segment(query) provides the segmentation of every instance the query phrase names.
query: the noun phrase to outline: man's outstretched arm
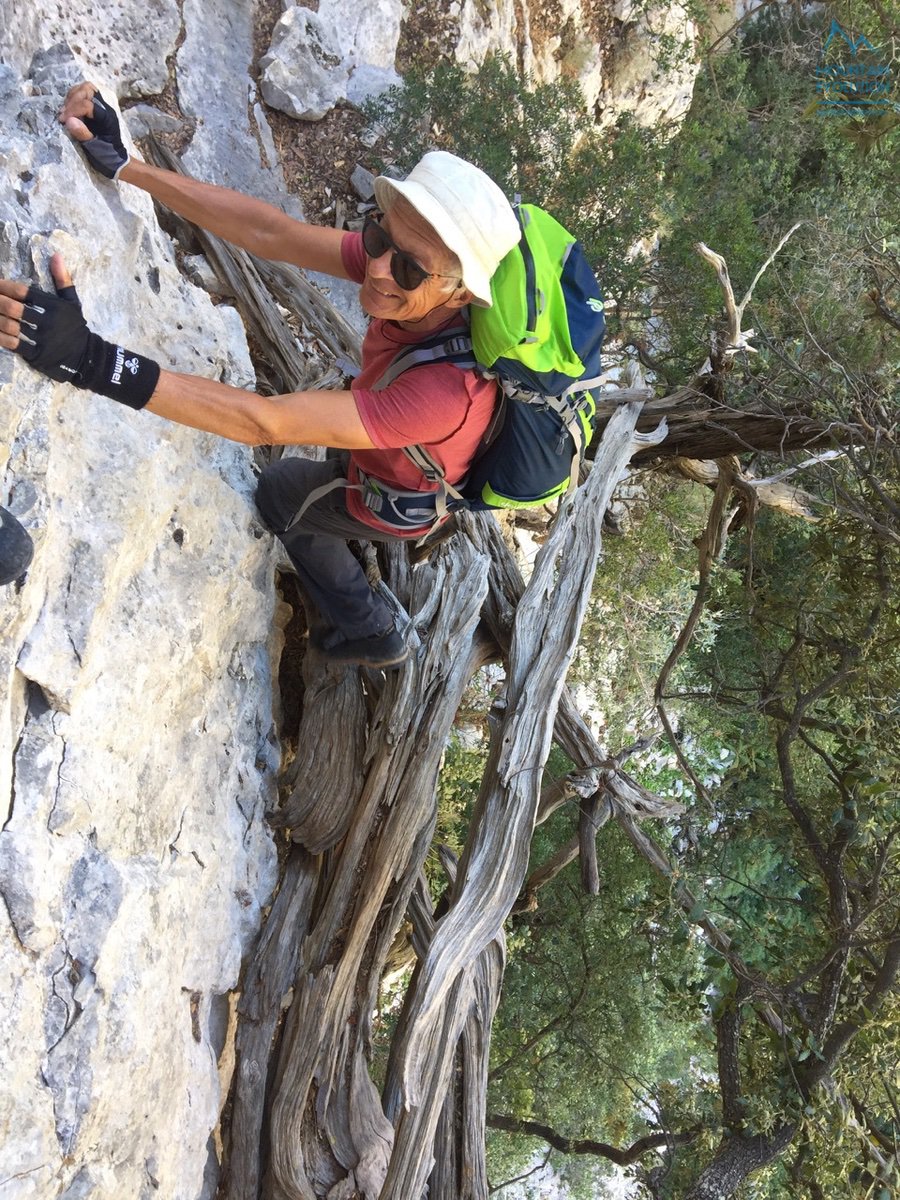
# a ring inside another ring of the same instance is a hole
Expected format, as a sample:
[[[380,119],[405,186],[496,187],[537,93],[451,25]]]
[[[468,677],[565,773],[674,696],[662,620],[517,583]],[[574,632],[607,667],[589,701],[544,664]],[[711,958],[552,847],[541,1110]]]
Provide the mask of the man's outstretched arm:
[[[49,262],[57,294],[9,280],[0,280],[0,347],[17,353],[47,377],[98,393],[135,409],[144,408],[170,420],[247,444],[307,444],[349,449],[373,449],[350,391],[306,391],[270,398],[199,377],[161,370],[154,361],[102,339],[87,327],[72,280],[59,254]]]
[[[341,278],[348,278],[339,252],[344,232],[328,227],[312,225],[293,219],[274,206],[230,189],[204,183],[128,157],[122,144],[117,115],[101,98],[95,85],[83,82],[69,91],[59,118],[71,136],[81,144],[89,163],[103,175],[137,186],[178,214],[227,241],[265,259],[286,262]]]
[[[372,449],[374,445],[364,428],[351,391],[310,391],[267,397],[204,378],[162,370],[146,409],[177,423],[223,436],[231,440],[251,445],[318,445],[344,449]]]

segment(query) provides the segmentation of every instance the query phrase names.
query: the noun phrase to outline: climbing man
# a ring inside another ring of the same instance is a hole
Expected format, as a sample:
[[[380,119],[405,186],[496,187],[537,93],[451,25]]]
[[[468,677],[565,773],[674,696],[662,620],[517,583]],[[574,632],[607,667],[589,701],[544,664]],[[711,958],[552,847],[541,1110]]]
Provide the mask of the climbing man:
[[[497,394],[495,383],[449,362],[424,363],[379,387],[387,367],[400,351],[465,324],[468,304],[491,306],[490,277],[521,236],[517,218],[499,187],[477,167],[445,151],[427,153],[405,181],[375,179],[377,210],[367,218],[361,234],[307,224],[262,201],[148,165],[127,155],[116,113],[91,83],[81,83],[69,91],[59,118],[96,171],[108,178],[137,186],[178,214],[255,255],[348,279],[360,285],[359,303],[371,319],[362,346],[362,371],[348,390],[306,391],[269,398],[204,378],[163,370],[154,361],[103,340],[87,327],[69,274],[58,254],[49,262],[57,294],[0,279],[0,347],[16,352],[43,374],[179,423],[251,445],[315,444],[345,452],[322,462],[284,458],[263,471],[256,498],[261,514],[283,543],[301,582],[311,636],[332,662],[390,668],[406,659],[407,649],[385,601],[369,585],[346,540],[418,539],[440,520],[437,488],[403,450],[421,445],[452,485],[463,478],[493,415]]]

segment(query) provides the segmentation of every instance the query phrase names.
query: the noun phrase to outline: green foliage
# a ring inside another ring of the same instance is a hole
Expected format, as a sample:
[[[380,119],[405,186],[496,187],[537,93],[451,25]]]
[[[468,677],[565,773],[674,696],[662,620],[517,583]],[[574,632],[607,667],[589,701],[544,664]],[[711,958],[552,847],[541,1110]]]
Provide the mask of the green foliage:
[[[489,1110],[539,1119],[566,1137],[601,1137],[622,1146],[647,1132],[647,1111],[658,1110],[667,1120],[691,1124],[711,1097],[703,1098],[703,1073],[712,1069],[709,1032],[699,995],[688,1005],[672,1000],[695,974],[683,944],[674,947],[668,931],[647,918],[648,902],[658,885],[615,827],[604,837],[601,897],[597,902],[583,895],[573,875],[561,875],[542,891],[539,910],[516,918],[508,935],[510,957],[493,1040]],[[555,1157],[554,1162],[575,1197],[596,1195],[591,1188],[607,1169],[606,1164]],[[534,1141],[520,1139],[517,1155],[499,1134],[491,1144],[492,1179],[498,1181],[522,1167],[534,1151]],[[543,862],[571,833],[571,816],[563,811],[535,832],[533,862]],[[685,1102],[680,1082],[694,1076],[699,1087]],[[658,994],[657,977],[669,979],[672,993]]]
[[[705,522],[710,492],[699,486],[685,485],[670,477],[649,472],[637,477],[628,505],[627,534],[605,538],[603,558],[596,575],[571,678],[585,689],[591,708],[602,714],[602,739],[613,753],[647,731],[653,704],[653,688],[660,669],[695,597],[696,551],[692,538]]]
[[[706,698],[686,701],[681,718],[694,729],[714,724],[735,747],[734,760],[713,796],[713,811],[702,814],[707,830],[681,853],[682,870],[721,930],[728,933],[745,963],[781,998],[790,1033],[776,1037],[745,1001],[741,1061],[746,1129],[768,1134],[785,1121],[802,1122],[810,1173],[829,1198],[843,1196],[868,1159],[863,1140],[829,1093],[804,1083],[827,1051],[827,1037],[816,1034],[814,1015],[822,1001],[825,973],[839,943],[847,957],[833,1022],[847,1021],[858,1034],[828,1071],[832,1086],[852,1096],[867,1089],[874,1114],[891,1115],[889,1093],[877,1085],[878,1064],[892,1063],[900,1025],[900,1006],[895,995],[870,1008],[865,999],[900,917],[900,857],[892,841],[900,814],[900,714],[896,701],[900,680],[900,613],[889,584],[900,567],[900,555],[846,521],[811,530],[775,517],[762,517],[753,540],[751,577],[749,540],[732,542],[728,570],[718,577],[715,603],[720,613],[714,639],[690,653],[691,691]],[[718,955],[705,955],[702,987],[713,1021],[735,1000],[736,976]],[[827,865],[839,862],[849,890],[854,932],[843,944],[836,932],[836,875]],[[791,726],[792,715],[802,713],[803,725]],[[836,1122],[844,1131],[835,1150]]]
[[[438,816],[433,848],[426,861],[425,872],[435,899],[445,891],[447,880],[439,862],[436,846],[445,846],[458,856],[462,850],[471,811],[477,797],[487,757],[487,746],[477,738],[477,730],[470,726],[465,731],[453,730],[444,754],[438,785]]]
[[[875,154],[863,161],[842,124],[808,112],[823,36],[821,15],[788,19],[777,6],[762,12],[737,50],[713,61],[713,70],[699,75],[687,120],[670,145],[660,204],[664,230],[655,271],[656,301],[666,315],[666,357],[685,378],[705,356],[712,321],[718,319],[722,298],[715,276],[697,259],[694,244],[701,240],[725,257],[738,300],[783,234],[798,220],[806,223],[758,285],[754,295],[754,323],[780,342],[806,320],[852,313],[866,276],[864,248],[867,234],[877,237],[886,213],[896,206],[896,174],[891,152],[897,141],[897,130],[887,130]],[[850,361],[864,362],[860,353]]]

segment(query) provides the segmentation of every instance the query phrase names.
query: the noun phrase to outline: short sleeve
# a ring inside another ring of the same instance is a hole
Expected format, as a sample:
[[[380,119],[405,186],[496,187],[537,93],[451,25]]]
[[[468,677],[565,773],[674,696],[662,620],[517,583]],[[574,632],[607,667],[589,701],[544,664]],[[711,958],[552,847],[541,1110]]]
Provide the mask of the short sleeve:
[[[351,387],[361,421],[375,446],[380,449],[399,448],[417,444],[434,444],[442,442],[456,432],[466,419],[472,400],[469,383],[478,380],[474,374],[447,363],[419,366],[406,372],[383,390]]]
[[[342,262],[350,280],[361,285],[365,277],[366,256],[362,243],[362,234],[353,232],[346,232],[340,246]]]

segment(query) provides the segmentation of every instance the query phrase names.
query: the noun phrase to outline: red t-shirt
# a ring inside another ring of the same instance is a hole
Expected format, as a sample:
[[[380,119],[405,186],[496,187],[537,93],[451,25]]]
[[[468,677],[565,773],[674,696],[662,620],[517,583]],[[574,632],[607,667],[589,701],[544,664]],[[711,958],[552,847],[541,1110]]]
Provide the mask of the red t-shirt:
[[[350,483],[358,482],[356,463],[366,473],[401,491],[437,491],[402,451],[401,447],[421,444],[441,466],[448,482],[455,483],[463,478],[493,415],[497,397],[496,383],[447,362],[415,366],[380,391],[371,390],[403,346],[415,345],[424,335],[381,319],[372,319],[362,345],[362,371],[350,385],[359,416],[376,449],[351,451]],[[341,246],[342,260],[352,281],[362,284],[365,274],[366,256],[359,233],[346,233]],[[375,528],[398,533],[397,529],[384,524],[364,505],[360,491],[346,491],[348,513]],[[441,329],[459,323],[459,316],[452,317]],[[409,536],[420,536],[424,529],[409,531]],[[428,330],[429,338],[440,329]]]

